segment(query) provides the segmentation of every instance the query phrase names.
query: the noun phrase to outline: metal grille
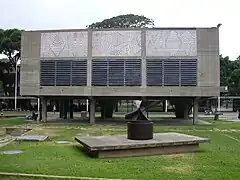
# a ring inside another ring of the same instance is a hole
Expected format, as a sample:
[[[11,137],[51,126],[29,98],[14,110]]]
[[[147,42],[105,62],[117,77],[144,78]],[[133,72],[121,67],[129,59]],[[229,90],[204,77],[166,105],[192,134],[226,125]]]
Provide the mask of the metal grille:
[[[126,60],[125,63],[125,86],[141,86],[141,78],[142,80],[141,75],[142,75],[141,70],[141,60]]]
[[[111,86],[124,86],[124,60],[109,60],[108,63],[109,63],[108,66],[108,81],[109,81],[108,85]]]
[[[93,60],[92,63],[92,85],[95,86],[107,86],[108,84],[108,61],[106,60]]]
[[[72,72],[71,76],[72,80],[71,82],[72,86],[83,86],[87,85],[87,61],[85,60],[80,60],[78,61],[72,61],[72,69],[71,74]]]
[[[164,77],[164,85],[167,86],[179,86],[180,82],[179,81],[179,75],[180,69],[179,64],[179,60],[164,60],[164,73],[163,71]]]
[[[59,60],[61,61],[56,61],[56,85],[59,86],[70,86],[71,70],[71,61]]]
[[[146,72],[147,77],[146,78],[148,87],[149,86],[161,86],[162,84],[163,65],[162,67],[163,61],[161,60],[147,60],[147,74]]]
[[[181,60],[181,86],[196,86],[197,84],[197,61],[196,59],[194,60]]]
[[[141,86],[141,60],[124,60],[121,59],[117,60],[93,60],[92,65],[92,85],[95,86]]]
[[[43,86],[54,86],[55,84],[55,61],[41,61],[40,64],[40,85]]]

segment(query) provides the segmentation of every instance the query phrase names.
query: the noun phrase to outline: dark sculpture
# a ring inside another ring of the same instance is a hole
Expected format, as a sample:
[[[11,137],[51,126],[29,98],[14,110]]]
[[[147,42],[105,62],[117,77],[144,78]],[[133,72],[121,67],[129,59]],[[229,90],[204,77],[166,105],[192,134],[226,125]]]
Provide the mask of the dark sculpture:
[[[125,114],[125,119],[129,120],[130,119],[132,120],[127,123],[128,139],[135,140],[146,140],[153,139],[153,122],[149,121],[149,119],[144,114],[149,107],[153,106],[159,102],[157,101],[147,101],[143,100],[138,108],[134,111],[126,115]]]

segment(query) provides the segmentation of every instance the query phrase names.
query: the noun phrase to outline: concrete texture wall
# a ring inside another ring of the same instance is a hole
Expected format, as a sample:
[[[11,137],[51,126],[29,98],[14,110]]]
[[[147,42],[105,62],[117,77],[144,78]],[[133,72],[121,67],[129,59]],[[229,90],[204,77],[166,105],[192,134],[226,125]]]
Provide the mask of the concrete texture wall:
[[[217,28],[213,28],[165,29],[155,29],[133,29],[129,30],[123,29],[114,30],[110,29],[106,30],[65,30],[43,31],[31,31],[23,32],[22,37],[22,57],[20,91],[22,95],[39,96],[207,96],[219,96],[220,77],[219,46],[219,36]],[[146,86],[146,59],[198,59],[198,71],[197,76],[198,82],[198,86],[194,87],[169,87],[165,86],[157,87],[150,87]],[[105,58],[126,59],[142,59],[142,87],[91,87],[91,69],[92,59],[107,59]],[[86,87],[74,86],[40,86],[40,60],[48,60],[81,59],[88,59],[88,75]]]

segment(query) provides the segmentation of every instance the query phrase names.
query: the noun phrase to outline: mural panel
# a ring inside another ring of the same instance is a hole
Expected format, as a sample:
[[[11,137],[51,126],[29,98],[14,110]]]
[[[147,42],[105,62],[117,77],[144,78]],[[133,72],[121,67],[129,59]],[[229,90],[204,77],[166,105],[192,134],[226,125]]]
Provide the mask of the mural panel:
[[[88,33],[86,32],[53,32],[49,33],[41,33],[41,57],[83,57],[87,56],[87,51]]]
[[[197,56],[197,39],[196,30],[147,30],[146,33],[146,55],[149,56],[162,56],[166,57],[173,56]]]
[[[95,56],[141,56],[141,31],[93,31],[92,40],[92,55]]]

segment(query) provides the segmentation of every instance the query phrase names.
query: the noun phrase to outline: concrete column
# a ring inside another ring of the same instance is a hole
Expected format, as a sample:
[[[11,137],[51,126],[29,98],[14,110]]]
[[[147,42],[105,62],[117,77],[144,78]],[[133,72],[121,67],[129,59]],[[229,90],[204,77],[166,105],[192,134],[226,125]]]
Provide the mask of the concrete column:
[[[69,107],[70,115],[70,119],[73,119],[73,100],[70,100],[69,103]]]
[[[168,110],[168,100],[165,100],[165,112],[169,111]]]
[[[46,98],[42,98],[42,118],[43,122],[47,122],[47,102]]]
[[[194,99],[193,108],[193,124],[196,124],[198,120],[198,98],[196,98]]]
[[[95,124],[95,106],[96,102],[95,98],[92,97],[90,101],[90,110],[89,114],[90,124]]]
[[[220,96],[218,96],[217,104],[218,106],[217,107],[217,111],[220,112],[221,110],[221,105]]]
[[[59,118],[63,118],[63,100],[59,100]]]
[[[184,120],[188,120],[189,119],[188,108],[188,104],[187,102],[184,106]]]
[[[68,109],[69,104],[68,100],[64,100],[63,105],[63,118],[66,119],[67,119]]]

